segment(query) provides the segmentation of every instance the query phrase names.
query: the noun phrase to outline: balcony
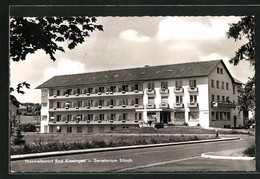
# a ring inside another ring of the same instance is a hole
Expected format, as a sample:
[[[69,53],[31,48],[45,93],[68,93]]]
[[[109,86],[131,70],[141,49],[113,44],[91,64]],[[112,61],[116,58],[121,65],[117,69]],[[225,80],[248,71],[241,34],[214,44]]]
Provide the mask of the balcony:
[[[155,104],[147,104],[146,107],[148,109],[154,109],[155,108]]]
[[[155,90],[153,89],[147,89],[147,95],[154,95],[155,94]]]
[[[51,121],[51,120],[47,123],[50,125],[79,125],[79,123],[82,125],[86,125],[93,124],[100,125],[109,124],[111,125],[118,124],[116,125],[121,124],[125,124],[139,126],[139,121],[137,120],[125,120],[121,119],[123,120],[77,120],[73,121],[71,120],[67,121],[69,120],[57,121],[55,120]]]
[[[164,88],[160,88],[160,94],[169,94],[169,89]]]
[[[198,87],[189,87],[188,90],[188,92],[198,92]]]
[[[173,106],[175,108],[183,108],[184,106],[184,104],[182,103],[174,103]]]
[[[175,93],[183,93],[184,91],[185,90],[181,87],[175,87],[174,90]]]
[[[169,107],[168,103],[164,102],[163,102],[159,104],[159,108],[164,109],[170,108]]]
[[[236,104],[233,102],[225,102],[219,101],[221,102],[212,102],[212,107],[216,107],[231,108],[236,108]]]
[[[196,102],[192,102],[188,103],[188,105],[189,108],[194,108],[198,107],[198,103]]]

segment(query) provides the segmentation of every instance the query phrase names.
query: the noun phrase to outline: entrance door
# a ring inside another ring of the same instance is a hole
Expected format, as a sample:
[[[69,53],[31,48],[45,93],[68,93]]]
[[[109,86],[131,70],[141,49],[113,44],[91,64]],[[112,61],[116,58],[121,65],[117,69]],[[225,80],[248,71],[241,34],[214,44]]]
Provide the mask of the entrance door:
[[[234,116],[234,129],[236,126],[237,118],[238,117]]]
[[[160,122],[164,123],[168,124],[167,123],[171,121],[170,115],[171,117],[170,112],[161,112],[160,115]]]

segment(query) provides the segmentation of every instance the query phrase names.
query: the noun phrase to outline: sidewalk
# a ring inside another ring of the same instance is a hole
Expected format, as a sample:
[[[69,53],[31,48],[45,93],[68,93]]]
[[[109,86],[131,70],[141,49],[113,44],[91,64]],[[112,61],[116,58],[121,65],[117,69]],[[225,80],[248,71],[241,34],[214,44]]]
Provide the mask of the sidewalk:
[[[246,148],[244,149],[227,150],[216,152],[210,152],[201,154],[201,157],[205,158],[218,159],[236,160],[252,160],[256,158],[254,157],[249,157],[243,154],[243,152]]]

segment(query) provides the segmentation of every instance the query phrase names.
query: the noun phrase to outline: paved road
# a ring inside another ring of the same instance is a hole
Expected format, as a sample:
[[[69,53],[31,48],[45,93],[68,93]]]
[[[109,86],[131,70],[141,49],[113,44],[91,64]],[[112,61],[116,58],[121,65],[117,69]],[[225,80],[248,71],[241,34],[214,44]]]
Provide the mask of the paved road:
[[[249,146],[254,143],[254,137],[247,136],[240,139],[241,140],[220,142],[197,144],[173,146],[151,148],[126,150],[84,154],[64,156],[36,159],[13,161],[11,163],[11,170],[15,172],[162,172],[191,171],[255,171],[255,160],[248,161],[226,160],[206,159],[200,157],[202,153],[209,152],[214,152],[225,151],[230,154],[233,151],[242,151]],[[32,162],[51,162],[49,163],[30,163]]]

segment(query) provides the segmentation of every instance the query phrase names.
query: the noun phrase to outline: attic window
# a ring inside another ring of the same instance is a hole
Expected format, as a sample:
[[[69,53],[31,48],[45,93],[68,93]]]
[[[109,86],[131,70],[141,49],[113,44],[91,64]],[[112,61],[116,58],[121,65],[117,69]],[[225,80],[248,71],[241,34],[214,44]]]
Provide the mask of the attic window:
[[[157,74],[161,71],[158,71],[154,74]]]
[[[182,72],[186,69],[180,69],[180,72]]]
[[[173,71],[169,69],[169,70],[166,71],[171,72]]]
[[[115,78],[119,76],[118,74],[113,76],[115,77]]]

